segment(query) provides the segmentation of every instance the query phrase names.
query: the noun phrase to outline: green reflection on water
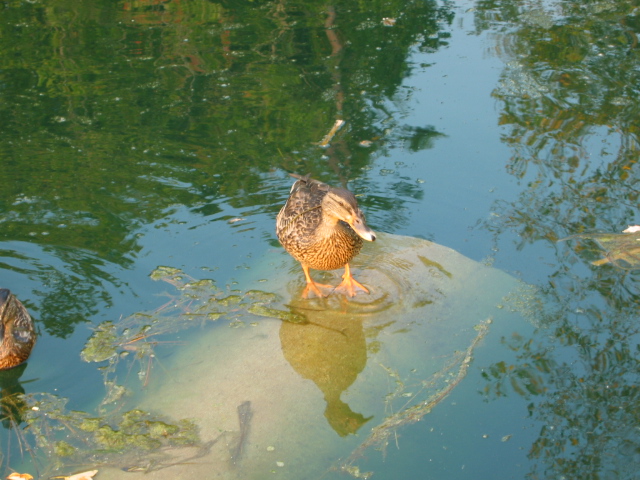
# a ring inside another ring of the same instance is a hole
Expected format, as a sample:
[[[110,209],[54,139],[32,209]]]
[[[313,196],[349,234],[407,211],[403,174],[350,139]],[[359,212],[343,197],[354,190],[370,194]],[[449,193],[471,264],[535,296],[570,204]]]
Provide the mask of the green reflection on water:
[[[58,0],[53,2],[11,2],[0,5],[0,152],[3,172],[0,178],[0,241],[21,241],[49,247],[51,254],[73,270],[73,276],[46,271],[36,258],[26,258],[38,283],[54,285],[40,305],[42,321],[48,334],[64,337],[113,300],[104,282],[121,288],[120,280],[106,272],[102,260],[130,269],[141,248],[137,235],[140,229],[172,214],[180,204],[209,219],[222,215],[225,205],[250,209],[251,214],[274,213],[285,191],[275,190],[269,175],[275,168],[306,173],[341,183],[354,178],[389,142],[409,142],[413,151],[432,147],[439,134],[431,125],[417,128],[392,121],[378,107],[395,93],[409,71],[407,60],[412,50],[433,51],[446,44],[446,33],[439,34],[452,18],[451,8],[434,2],[374,1],[362,6],[343,1],[328,8],[310,1],[259,5],[249,2],[100,2]],[[348,125],[325,151],[315,147],[338,117],[348,116]],[[378,197],[372,201],[381,210],[397,207],[400,199]],[[398,18],[397,29],[371,19],[372,15]],[[21,256],[21,250],[8,250],[6,256]],[[358,147],[361,140],[370,141],[370,148]]]
[[[479,30],[500,28],[495,47],[507,65],[493,95],[500,103],[503,141],[511,147],[512,155],[506,167],[524,185],[517,199],[496,203],[496,216],[485,224],[499,239],[508,229],[518,232],[517,249],[524,253],[528,245],[545,245],[556,252],[541,285],[540,330],[535,338],[512,337],[503,343],[518,356],[516,361],[495,361],[486,371],[486,394],[493,399],[514,393],[527,401],[529,416],[541,423],[541,431],[529,448],[530,478],[633,478],[638,474],[640,437],[629,425],[638,425],[638,309],[638,272],[622,272],[608,264],[631,269],[638,265],[633,235],[611,235],[637,223],[640,138],[638,93],[640,84],[638,40],[640,21],[636,4],[620,1],[590,2],[564,1],[533,6],[516,0],[493,3],[479,2],[476,19]],[[603,247],[607,258],[602,260],[603,253],[589,242],[575,241],[557,244],[558,238],[593,239]]]
[[[172,204],[192,205],[209,215],[216,213],[216,205],[222,198],[237,206],[269,206],[256,193],[263,189],[262,174],[276,167],[328,174],[320,159],[296,159],[292,152],[304,150],[322,138],[336,118],[348,112],[350,129],[339,150],[329,151],[334,175],[346,180],[368,163],[374,149],[353,149],[359,139],[370,140],[384,134],[374,126],[377,114],[372,105],[391,95],[407,73],[406,60],[410,48],[436,49],[443,43],[434,34],[449,12],[432,2],[373,2],[362,10],[349,4],[334,6],[329,12],[311,2],[261,8],[240,1],[232,4],[198,1],[185,4],[140,2],[130,3],[58,1],[45,6],[35,2],[4,5],[0,25],[4,55],[0,56],[3,136],[0,149],[4,158],[0,207],[6,212],[4,238],[31,240],[33,235],[42,243],[88,248],[117,262],[123,253],[136,249],[136,241],[129,237],[136,227],[162,217]],[[376,9],[388,16],[403,14],[402,28],[390,28],[368,19]],[[335,37],[324,21],[339,22],[339,37]],[[428,148],[421,139],[426,133],[418,132],[412,148]],[[341,165],[347,151],[353,159]]]

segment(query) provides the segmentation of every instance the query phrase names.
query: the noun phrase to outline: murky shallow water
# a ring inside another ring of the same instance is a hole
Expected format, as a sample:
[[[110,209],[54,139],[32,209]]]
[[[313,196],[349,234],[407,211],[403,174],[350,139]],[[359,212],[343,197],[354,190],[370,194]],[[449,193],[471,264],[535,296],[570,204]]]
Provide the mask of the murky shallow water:
[[[523,321],[515,306],[523,301],[521,283],[497,270],[470,261],[453,251],[424,240],[382,234],[376,243],[368,246],[355,264],[360,280],[371,288],[371,295],[349,300],[342,298],[300,300],[301,281],[291,280],[292,272],[299,273],[291,258],[275,250],[256,263],[249,280],[239,282],[239,291],[269,287],[256,279],[269,276],[278,301],[265,300],[265,308],[296,312],[300,321],[283,321],[250,314],[259,310],[249,307],[249,314],[242,313],[242,300],[238,300],[233,327],[205,331],[163,364],[162,382],[154,381],[140,407],[167,414],[172,418],[197,417],[204,442],[214,442],[200,460],[161,470],[171,460],[163,459],[150,467],[154,478],[172,478],[178,472],[183,476],[261,478],[273,472],[284,478],[316,477],[347,469],[354,473],[363,457],[379,457],[378,447],[393,448],[397,428],[417,422],[446,399],[448,394],[466,375],[471,355],[488,332],[511,331],[507,325]],[[250,401],[251,415],[243,449],[235,454],[241,429],[236,408]],[[190,309],[206,314],[195,300]],[[218,312],[221,307],[215,303],[208,308]]]

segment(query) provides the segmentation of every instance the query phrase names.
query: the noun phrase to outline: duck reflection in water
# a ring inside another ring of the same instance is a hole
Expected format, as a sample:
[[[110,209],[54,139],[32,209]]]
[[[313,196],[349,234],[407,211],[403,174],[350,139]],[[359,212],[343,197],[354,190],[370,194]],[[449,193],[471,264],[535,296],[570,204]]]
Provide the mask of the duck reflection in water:
[[[303,377],[313,381],[322,392],[326,403],[325,415],[331,427],[342,437],[356,433],[360,427],[372,418],[353,411],[350,406],[341,400],[341,396],[354,382],[365,366],[367,361],[366,340],[361,319],[331,311],[319,311],[312,314],[312,323],[300,324],[283,322],[280,331],[280,339],[284,356],[294,369]]]
[[[28,409],[28,405],[24,400],[23,395],[25,391],[19,380],[27,367],[27,362],[8,370],[0,371],[0,419],[4,428],[8,429],[15,428],[22,423],[22,414]]]

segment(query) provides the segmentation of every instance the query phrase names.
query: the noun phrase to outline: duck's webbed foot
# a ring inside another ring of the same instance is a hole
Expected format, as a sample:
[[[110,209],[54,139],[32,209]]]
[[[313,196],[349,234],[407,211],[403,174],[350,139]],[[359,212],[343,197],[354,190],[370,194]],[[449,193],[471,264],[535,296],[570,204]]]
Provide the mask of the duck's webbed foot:
[[[322,284],[313,281],[309,273],[309,269],[306,265],[302,264],[302,266],[307,284],[305,288],[302,293],[302,298],[310,298],[311,293],[316,296],[320,298],[326,297],[330,293],[335,289],[332,285]],[[325,288],[326,292],[321,291]]]
[[[336,291],[345,293],[352,297],[356,295],[358,291],[362,291],[369,294],[369,290],[363,285],[354,279],[350,271],[350,267],[348,263],[345,266],[345,272],[343,276],[343,281],[335,289]]]
[[[331,285],[321,284],[312,281],[311,283],[308,283],[302,293],[302,297],[307,299],[316,296],[322,298],[327,296],[333,291],[335,287]]]

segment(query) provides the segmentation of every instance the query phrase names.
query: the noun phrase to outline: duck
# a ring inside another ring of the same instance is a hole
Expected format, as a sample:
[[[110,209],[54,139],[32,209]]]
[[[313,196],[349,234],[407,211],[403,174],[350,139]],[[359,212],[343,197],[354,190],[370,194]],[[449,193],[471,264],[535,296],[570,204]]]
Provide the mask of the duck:
[[[288,199],[277,215],[276,222],[276,234],[284,249],[301,264],[307,285],[301,295],[307,299],[312,293],[318,297],[326,297],[325,289],[354,296],[359,292],[370,293],[366,287],[353,278],[349,262],[360,252],[364,240],[374,242],[377,236],[369,227],[353,193],[343,188],[335,188],[306,176],[290,174],[296,180],[292,186]],[[335,270],[343,267],[345,270],[342,281],[337,287],[315,283],[308,270]]]
[[[9,289],[4,288],[0,288],[0,370],[4,370],[12,368],[21,364],[29,357],[36,340],[36,335],[33,321],[25,307]]]

